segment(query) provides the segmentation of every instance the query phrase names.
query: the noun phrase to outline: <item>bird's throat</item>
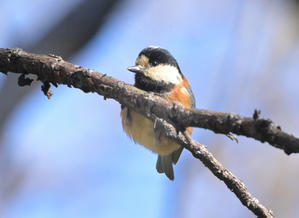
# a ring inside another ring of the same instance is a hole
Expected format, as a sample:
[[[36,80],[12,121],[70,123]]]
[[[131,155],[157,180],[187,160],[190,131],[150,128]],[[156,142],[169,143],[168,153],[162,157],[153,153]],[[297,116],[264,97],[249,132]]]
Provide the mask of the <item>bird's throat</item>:
[[[140,73],[136,73],[135,76],[135,82],[134,86],[145,91],[155,92],[158,93],[162,93],[169,92],[174,86],[174,84],[170,83],[166,83],[162,81],[154,80]]]

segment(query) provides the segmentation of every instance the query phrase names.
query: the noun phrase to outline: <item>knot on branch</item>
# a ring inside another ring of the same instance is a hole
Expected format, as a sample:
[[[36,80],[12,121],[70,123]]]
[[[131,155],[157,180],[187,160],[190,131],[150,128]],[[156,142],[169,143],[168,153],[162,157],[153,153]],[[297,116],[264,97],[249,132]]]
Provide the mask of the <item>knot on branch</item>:
[[[21,56],[24,51],[20,48],[14,48],[10,50],[10,55],[9,53],[8,57],[11,63],[14,63],[12,64],[16,63],[16,62]]]
[[[44,82],[42,86],[41,85],[41,89],[45,95],[46,95],[49,100],[50,98],[53,94],[51,90],[50,89],[50,83],[48,82]]]
[[[254,125],[257,130],[257,131],[260,136],[260,140],[261,142],[265,142],[266,141],[270,143],[274,146],[277,146],[275,142],[277,141],[278,134],[281,130],[281,127],[275,124],[272,120],[268,119],[258,119],[255,121],[255,125]],[[286,148],[288,147],[285,146],[281,146],[285,152],[287,154],[293,153],[292,152],[292,151]]]
[[[25,74],[21,74],[18,79],[18,85],[22,87],[25,86],[30,86],[33,80],[34,79],[26,78]]]
[[[253,119],[256,120],[260,118],[261,110],[255,109],[253,115]]]
[[[273,141],[275,138],[274,134],[273,133],[273,132],[277,133],[276,132],[281,130],[281,127],[277,125],[270,119],[261,119],[260,117],[261,111],[256,109],[255,109],[253,114],[253,118],[255,122],[255,127],[257,128],[258,132],[262,133],[262,139],[263,141],[261,142],[267,141],[265,140],[269,139]],[[269,137],[265,137],[263,135],[267,135]]]

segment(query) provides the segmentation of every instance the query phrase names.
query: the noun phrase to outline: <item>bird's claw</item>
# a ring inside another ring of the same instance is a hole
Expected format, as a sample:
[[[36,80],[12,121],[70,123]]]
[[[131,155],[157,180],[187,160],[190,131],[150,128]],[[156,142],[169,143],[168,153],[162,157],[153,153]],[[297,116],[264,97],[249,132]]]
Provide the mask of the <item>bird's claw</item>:
[[[163,132],[164,128],[163,119],[160,118],[156,118],[154,122],[154,126],[155,138],[156,144],[159,144],[161,141],[161,136]]]
[[[230,132],[225,135],[233,141],[236,141],[236,143],[239,143],[239,141],[237,137],[238,136],[233,135],[231,132]]]

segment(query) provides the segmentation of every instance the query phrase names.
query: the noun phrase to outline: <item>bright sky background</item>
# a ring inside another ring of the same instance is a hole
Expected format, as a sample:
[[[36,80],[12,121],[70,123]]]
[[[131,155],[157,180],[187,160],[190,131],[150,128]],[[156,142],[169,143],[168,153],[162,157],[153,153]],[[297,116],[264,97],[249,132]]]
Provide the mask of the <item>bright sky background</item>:
[[[7,205],[4,211],[5,218],[34,218],[125,217],[201,217],[249,217],[253,216],[221,182],[216,179],[198,160],[194,160],[189,152],[185,151],[175,168],[175,182],[168,181],[166,177],[157,173],[155,167],[157,155],[133,143],[122,130],[120,119],[120,105],[112,100],[104,101],[102,97],[95,94],[86,94],[79,90],[61,86],[52,89],[54,94],[49,101],[39,89],[34,92],[24,100],[6,126],[5,142],[12,151],[18,167],[27,173],[27,179],[22,189]],[[276,64],[269,73],[265,74],[274,51],[272,47],[275,28],[284,18],[286,11],[281,1],[275,1],[267,8],[257,0],[247,2],[240,0],[198,1],[194,0],[180,1],[150,1],[130,0],[113,15],[101,31],[70,61],[133,84],[133,75],[125,69],[133,64],[140,50],[149,45],[158,45],[168,49],[176,58],[183,72],[190,82],[194,92],[198,108],[204,108],[222,111],[231,111],[251,116],[255,108],[262,109],[262,116],[271,118],[282,125],[283,129],[298,136],[298,117],[281,116],[281,114],[296,114],[298,106],[299,81],[298,68],[299,46],[298,41],[281,62]],[[223,136],[217,135],[205,130],[196,130],[193,137],[206,145],[225,166],[242,179],[253,194],[267,205],[271,205],[271,201],[267,200],[268,180],[256,172],[262,166],[271,171],[273,156],[284,162],[292,161],[298,165],[298,159],[294,156],[288,157],[278,150],[250,139],[239,137],[240,143],[236,144]],[[49,0],[39,1],[5,0],[0,2],[0,47],[17,47],[16,41],[21,40],[33,43],[37,39],[79,0]],[[282,89],[288,95],[282,102],[275,102]],[[5,76],[0,73],[0,84]],[[247,25],[239,27],[240,23]]]

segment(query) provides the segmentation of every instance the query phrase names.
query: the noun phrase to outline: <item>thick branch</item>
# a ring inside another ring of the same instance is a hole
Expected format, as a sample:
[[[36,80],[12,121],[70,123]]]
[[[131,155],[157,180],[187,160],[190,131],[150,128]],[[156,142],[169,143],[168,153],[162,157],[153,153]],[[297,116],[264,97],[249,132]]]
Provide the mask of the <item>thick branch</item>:
[[[166,130],[167,136],[174,140],[192,152],[193,156],[201,160],[212,172],[216,176],[220,179],[232,190],[242,203],[259,217],[272,217],[272,213],[261,204],[250,194],[243,183],[229,171],[222,166],[204,146],[193,140],[188,138],[181,132],[177,132],[174,126],[178,129],[182,129],[187,126],[196,126],[210,129],[217,133],[222,133],[226,134],[230,132],[255,138],[263,142],[267,141],[280,148],[284,149],[288,153],[299,152],[299,139],[281,131],[279,127],[269,120],[259,119],[256,115],[255,118],[243,117],[239,115],[230,113],[215,112],[206,110],[195,110],[187,109],[176,103],[172,103],[158,96],[143,91],[123,82],[97,72],[64,61],[60,57],[27,53],[20,49],[0,49],[0,71],[5,73],[10,71],[21,74],[32,74],[37,75],[38,80],[42,81],[45,87],[43,91],[48,94],[49,82],[55,85],[62,84],[79,88],[85,92],[96,92],[106,98],[112,98],[116,100],[120,103],[134,109],[144,115],[153,120],[162,120]],[[31,83],[23,75],[19,80],[19,84]]]
[[[156,95],[149,94],[130,85],[100,73],[66,62],[59,57],[27,53],[20,49],[0,49],[0,71],[5,72],[13,72],[23,74],[35,74],[43,82],[50,82],[54,84],[68,84],[81,89],[85,92],[96,92],[106,98],[112,98],[125,105],[128,106],[141,113],[145,111],[152,113],[158,117],[162,118],[173,124],[177,127],[195,126],[211,130],[217,133],[221,133],[225,134],[232,133],[253,138],[262,142],[267,142],[273,146],[282,149],[288,154],[299,152],[299,139],[289,134],[282,131],[280,127],[268,119],[262,119],[256,114],[252,117],[245,117],[232,113],[217,112],[209,110],[188,109],[179,104],[170,102]]]

